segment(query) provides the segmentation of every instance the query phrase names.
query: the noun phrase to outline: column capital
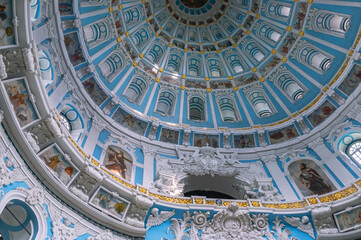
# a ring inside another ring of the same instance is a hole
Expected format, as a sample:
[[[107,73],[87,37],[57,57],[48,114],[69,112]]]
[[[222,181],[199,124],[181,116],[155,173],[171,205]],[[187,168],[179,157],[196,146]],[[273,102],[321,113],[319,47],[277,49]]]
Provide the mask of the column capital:
[[[311,149],[316,151],[321,149],[325,147],[323,139],[319,137],[320,138],[318,138],[311,142],[307,144],[310,149],[311,147]]]

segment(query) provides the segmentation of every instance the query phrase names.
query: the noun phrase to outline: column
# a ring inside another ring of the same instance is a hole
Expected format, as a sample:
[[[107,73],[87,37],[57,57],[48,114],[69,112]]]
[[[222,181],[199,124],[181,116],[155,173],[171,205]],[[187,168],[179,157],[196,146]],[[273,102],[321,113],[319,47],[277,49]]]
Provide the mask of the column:
[[[154,181],[154,165],[155,157],[157,153],[158,147],[153,146],[151,145],[147,145],[143,144],[142,150],[144,155],[144,167],[143,184],[146,188],[151,186],[151,185]]]
[[[290,185],[287,180],[284,174],[279,167],[277,163],[276,156],[274,155],[268,155],[266,156],[261,156],[261,159],[265,164],[277,186],[281,192],[281,194],[285,197],[286,201],[297,201],[298,199],[295,193]]]

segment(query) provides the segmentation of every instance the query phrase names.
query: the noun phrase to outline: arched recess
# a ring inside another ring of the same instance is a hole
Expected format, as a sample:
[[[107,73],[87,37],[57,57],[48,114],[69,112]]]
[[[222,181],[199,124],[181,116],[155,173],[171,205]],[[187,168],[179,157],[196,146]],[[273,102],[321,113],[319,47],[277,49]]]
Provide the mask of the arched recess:
[[[9,192],[0,200],[0,214],[1,218],[0,222],[4,220],[3,215],[4,211],[8,211],[6,209],[9,205],[17,205],[22,207],[26,212],[28,216],[24,219],[23,223],[31,224],[31,230],[30,236],[26,233],[29,238],[28,239],[35,240],[40,239],[45,239],[47,235],[47,223],[46,218],[48,217],[44,213],[45,210],[42,205],[44,203],[35,204],[31,205],[27,204],[26,200],[28,196],[27,192],[16,189]],[[28,238],[19,238],[19,235],[17,235],[16,238],[7,238],[10,239],[26,239]],[[4,237],[5,232],[3,230],[1,225],[0,229]],[[15,216],[20,220],[21,220],[20,216]],[[13,222],[8,221],[9,224]],[[7,221],[5,218],[5,222]]]
[[[158,41],[153,43],[152,47],[149,50],[146,56],[151,62],[157,65],[157,68],[163,58],[163,55],[164,57],[166,47],[165,44],[162,40],[160,40]]]
[[[124,95],[128,100],[130,102],[140,105],[144,98],[144,97],[150,86],[150,82],[149,76],[140,72],[136,73],[135,73],[128,85],[125,89],[123,93],[123,97]]]
[[[239,114],[235,101],[233,97],[231,97],[231,93],[229,93],[226,95],[225,93],[217,95],[216,93],[215,93],[217,101],[217,104],[221,114],[222,120],[225,122],[234,122],[239,120],[240,119]]]
[[[180,73],[181,69],[182,69],[183,55],[180,51],[176,50],[173,49],[170,53],[167,62],[166,69],[172,72],[175,72]]]
[[[284,170],[286,175],[293,186],[294,189],[300,197],[308,197],[314,195],[321,195],[329,193],[336,190],[340,186],[327,170],[322,161],[320,161],[310,156],[304,157],[299,156],[291,159],[284,165]]]
[[[62,123],[69,132],[71,134],[72,138],[78,140],[81,136],[82,133],[86,127],[85,125],[85,121],[84,117],[78,109],[73,103],[69,101],[65,101],[60,107],[58,111],[60,112],[59,117]]]
[[[133,183],[135,182],[135,171],[137,166],[143,167],[136,161],[137,158],[134,153],[135,149],[128,143],[124,139],[124,141],[117,139],[110,139],[104,144],[102,153],[100,159],[101,159],[100,164],[102,165],[111,172],[115,175],[122,178],[127,181]]]
[[[163,84],[161,84],[155,108],[155,112],[164,116],[173,116],[177,100],[177,93],[176,89],[172,86]]]
[[[189,75],[193,77],[198,77],[202,76],[203,72],[202,70],[202,66],[203,66],[201,58],[196,54],[189,54],[187,58],[187,67],[188,75]]]
[[[112,82],[117,75],[122,71],[123,71],[129,62],[129,60],[124,51],[118,47],[113,51],[98,64],[98,66],[103,77],[107,79],[109,81],[107,82]]]
[[[54,71],[52,63],[49,57],[48,53],[42,50],[38,52],[39,64],[42,80],[43,84],[46,86],[50,84],[51,84],[54,79]]]
[[[207,121],[206,102],[206,97],[198,94],[191,94],[188,98],[188,118],[189,120],[200,121]]]
[[[224,76],[224,70],[223,68],[220,60],[219,57],[213,54],[209,54],[207,57],[207,64],[209,73],[211,77],[220,77]]]
[[[247,69],[248,71],[248,67],[247,65],[241,56],[235,51],[227,50],[224,56],[224,58],[227,64],[230,68],[233,74],[237,74],[245,72]]]

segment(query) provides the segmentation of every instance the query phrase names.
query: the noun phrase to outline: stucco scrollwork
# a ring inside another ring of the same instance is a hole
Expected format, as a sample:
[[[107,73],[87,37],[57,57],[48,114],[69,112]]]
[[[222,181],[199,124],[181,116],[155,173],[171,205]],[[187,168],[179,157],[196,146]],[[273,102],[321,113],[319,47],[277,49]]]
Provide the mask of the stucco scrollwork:
[[[136,192],[135,190],[133,193],[133,199],[125,220],[126,223],[133,226],[143,228],[144,226],[145,218],[147,214],[149,209],[153,204],[153,202],[150,197],[147,196]]]
[[[53,239],[56,240],[72,240],[86,233],[88,229],[80,223],[78,222],[72,223],[68,218],[64,218],[61,211],[55,207],[52,203],[48,208],[50,217],[52,220],[52,225]]]

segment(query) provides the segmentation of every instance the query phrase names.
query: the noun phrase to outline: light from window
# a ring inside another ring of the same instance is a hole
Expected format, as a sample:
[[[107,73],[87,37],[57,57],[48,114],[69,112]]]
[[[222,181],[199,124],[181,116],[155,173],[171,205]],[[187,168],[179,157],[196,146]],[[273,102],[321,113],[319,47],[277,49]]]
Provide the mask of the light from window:
[[[353,143],[349,148],[348,152],[349,156],[350,156],[356,161],[361,164],[361,141],[356,141],[358,142]]]

